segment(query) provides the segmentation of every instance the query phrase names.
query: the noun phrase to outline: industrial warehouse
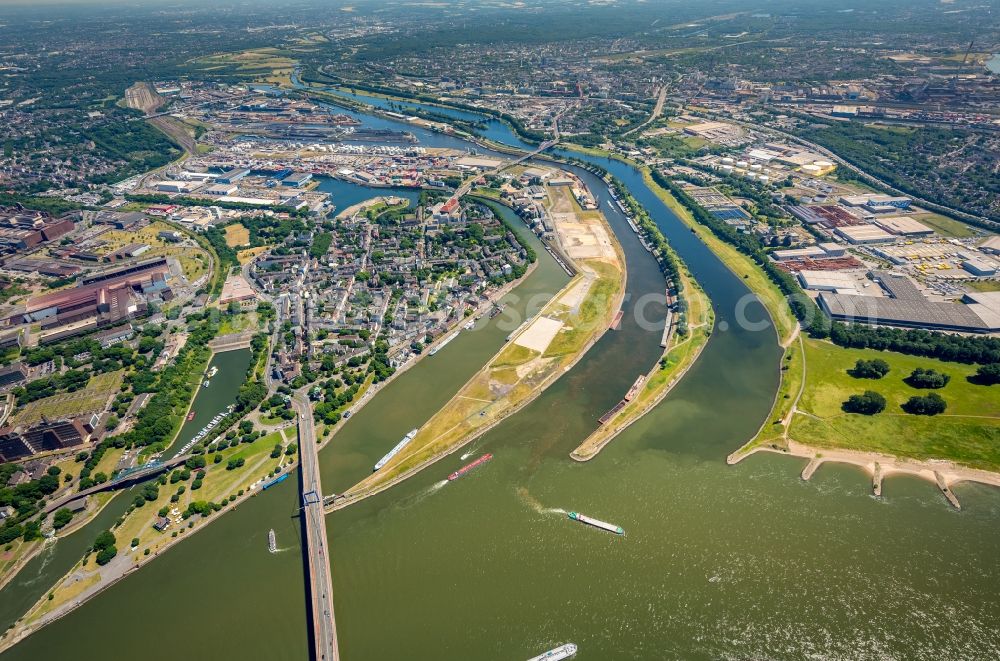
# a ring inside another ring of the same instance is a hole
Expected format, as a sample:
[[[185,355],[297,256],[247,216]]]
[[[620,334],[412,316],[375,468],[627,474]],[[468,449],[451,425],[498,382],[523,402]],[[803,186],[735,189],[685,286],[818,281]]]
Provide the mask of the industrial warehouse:
[[[977,333],[987,333],[1000,331],[1000,296],[970,293],[965,296],[966,303],[929,300],[907,277],[881,272],[871,272],[870,277],[885,289],[888,297],[841,293],[844,287],[834,287],[835,291],[822,291],[817,298],[822,310],[836,320],[911,328],[925,328],[946,331]]]

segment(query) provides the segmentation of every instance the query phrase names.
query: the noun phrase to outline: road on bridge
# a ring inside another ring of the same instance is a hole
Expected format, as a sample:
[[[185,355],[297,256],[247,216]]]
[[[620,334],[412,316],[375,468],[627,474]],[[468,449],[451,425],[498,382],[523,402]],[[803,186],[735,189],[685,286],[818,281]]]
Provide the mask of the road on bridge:
[[[300,466],[302,491],[302,514],[305,526],[307,563],[311,593],[312,627],[314,658],[318,661],[339,661],[339,652],[334,614],[332,582],[327,544],[327,536],[316,438],[311,405],[304,391],[298,391],[293,399],[298,418]]]

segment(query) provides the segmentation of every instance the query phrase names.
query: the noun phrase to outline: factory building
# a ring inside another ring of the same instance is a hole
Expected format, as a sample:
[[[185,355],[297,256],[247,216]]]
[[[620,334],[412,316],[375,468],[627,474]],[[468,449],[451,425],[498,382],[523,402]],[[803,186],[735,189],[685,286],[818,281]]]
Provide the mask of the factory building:
[[[846,206],[857,207],[862,207],[873,212],[886,212],[899,209],[909,209],[912,202],[911,198],[891,196],[882,194],[865,194],[863,195],[844,196],[840,198],[840,202]]]
[[[165,280],[168,269],[166,258],[158,258],[82,278],[77,287],[32,297],[27,302],[20,321],[24,323],[40,322],[44,330],[90,320],[100,325],[113,323],[146,310],[146,296],[156,295],[168,300],[171,295]]]
[[[168,193],[190,193],[196,190],[200,185],[200,183],[188,181],[161,181],[154,184],[157,191]]]
[[[846,293],[858,293],[857,282],[853,276],[835,271],[824,271],[804,270],[799,272],[798,277],[803,288],[807,290]]]
[[[997,266],[992,262],[976,257],[972,257],[966,260],[961,263],[963,269],[975,276],[982,277],[991,276],[997,274]]]
[[[251,174],[250,169],[232,169],[223,173],[216,178],[216,182],[220,184],[234,184],[245,178]]]
[[[0,390],[20,385],[27,380],[27,369],[20,363],[16,363],[6,367],[0,368]]]
[[[310,173],[294,173],[284,178],[281,182],[281,186],[300,188],[306,185],[314,176]]]
[[[908,328],[921,328],[929,330],[984,333],[1000,331],[1000,300],[986,298],[982,300],[975,299],[969,304],[928,300],[908,278],[882,272],[872,272],[871,277],[883,287],[890,296],[882,297],[823,292],[819,294],[817,301],[821,309],[832,318],[839,321]]]
[[[874,223],[878,226],[886,231],[896,235],[911,237],[931,236],[934,232],[933,229],[911,218],[903,216],[890,216],[875,219]]]
[[[889,243],[896,240],[895,236],[876,226],[867,224],[863,225],[854,225],[834,228],[834,232],[839,236],[846,240],[850,243],[858,245],[864,245],[884,243]]]
[[[46,420],[24,431],[18,431],[12,428],[0,429],[0,461],[11,461],[39,453],[78,446],[88,442],[99,418],[95,415],[88,418],[81,418],[51,422]]]

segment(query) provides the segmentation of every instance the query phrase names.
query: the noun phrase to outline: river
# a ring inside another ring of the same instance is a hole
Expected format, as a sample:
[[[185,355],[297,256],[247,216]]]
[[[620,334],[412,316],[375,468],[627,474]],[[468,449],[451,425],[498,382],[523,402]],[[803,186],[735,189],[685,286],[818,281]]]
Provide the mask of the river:
[[[647,208],[714,301],[717,329],[698,362],[664,402],[584,465],[567,457],[634,378],[655,360],[659,332],[636,328],[632,314],[543,395],[460,454],[470,457],[489,450],[495,459],[457,482],[444,483],[443,476],[469,459],[452,456],[396,488],[328,517],[337,623],[344,660],[523,659],[570,640],[580,645],[579,659],[864,658],[997,658],[1000,654],[999,491],[972,484],[955,487],[964,511],[951,510],[932,484],[905,476],[887,479],[883,498],[871,497],[869,477],[851,466],[825,466],[807,483],[799,479],[802,461],[757,454],[733,468],[723,458],[753,435],[767,413],[776,388],[779,350],[769,324],[754,331],[737,322],[736,310],[747,289],[663,206],[629,165],[587,157],[612,171]],[[305,594],[294,517],[297,503],[290,481],[251,500],[77,611],[16,646],[3,659],[43,659],[100,648],[113,658],[173,659],[182,648],[190,658],[305,659],[307,655]],[[406,430],[426,420],[503,342],[502,315],[477,332],[467,333],[399,377],[350,420],[320,456],[327,493],[354,483]],[[646,253],[634,254],[619,215],[608,213],[629,258],[629,292],[656,291],[662,284]],[[555,291],[566,278],[541,251],[539,268],[516,289],[519,312],[528,294]],[[567,521],[566,510],[577,510],[625,527],[624,538]],[[457,146],[455,138],[413,130],[424,145]],[[267,554],[265,536],[275,527],[287,553]],[[511,144],[509,132],[501,123],[490,136]],[[584,174],[596,194],[607,197],[597,178]],[[750,304],[746,317],[763,319],[761,306]],[[166,632],[169,643],[152,642]]]
[[[126,493],[118,493],[92,521],[46,548],[28,563],[16,577],[0,591],[0,628],[5,629],[20,617],[80,560],[99,532],[109,528],[127,509],[133,499]],[[251,353],[248,349],[216,354],[209,365],[220,368],[209,387],[199,389],[192,408],[196,413],[192,421],[185,421],[174,444],[164,455],[170,456],[186,443],[217,413],[233,402],[244,380]]]

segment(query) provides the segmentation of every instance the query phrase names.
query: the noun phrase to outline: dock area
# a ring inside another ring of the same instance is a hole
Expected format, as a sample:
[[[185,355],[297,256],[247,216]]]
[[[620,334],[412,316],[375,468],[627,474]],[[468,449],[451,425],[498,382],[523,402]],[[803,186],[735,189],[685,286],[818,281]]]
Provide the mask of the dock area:
[[[619,402],[602,416],[598,420],[599,424],[603,425],[616,415],[622,409],[637,395],[646,378],[646,374],[640,374],[630,388]]]

